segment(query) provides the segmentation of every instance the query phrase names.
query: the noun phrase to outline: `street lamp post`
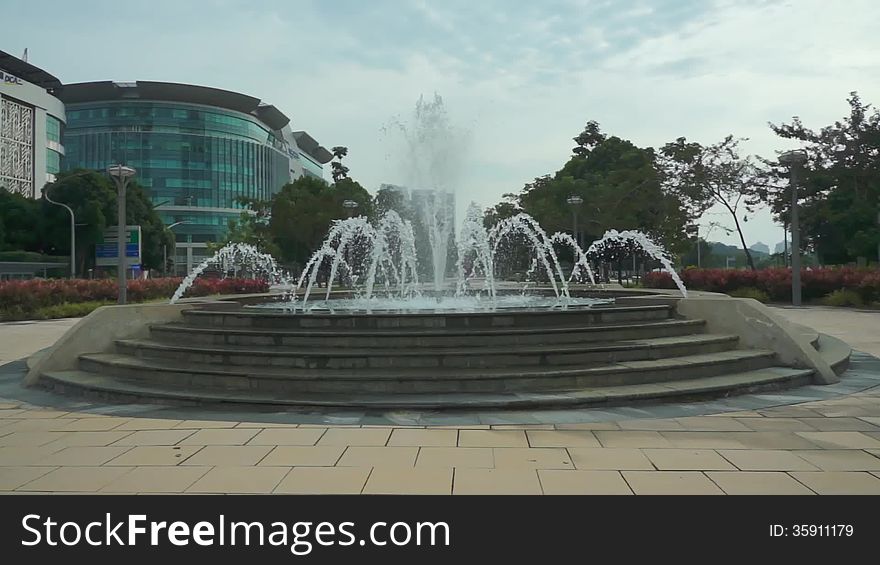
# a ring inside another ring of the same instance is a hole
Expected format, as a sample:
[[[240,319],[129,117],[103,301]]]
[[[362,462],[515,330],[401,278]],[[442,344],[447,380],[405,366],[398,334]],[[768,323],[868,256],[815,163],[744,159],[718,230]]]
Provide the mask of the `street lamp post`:
[[[801,271],[800,238],[798,206],[797,195],[798,174],[801,166],[807,161],[807,154],[802,150],[793,150],[782,154],[779,158],[780,163],[789,167],[790,175],[791,199],[791,216],[790,220],[791,242],[792,297],[792,306],[801,306]]]
[[[163,277],[167,277],[167,243],[163,245]],[[182,224],[188,224],[188,221],[184,220],[185,221],[179,221],[167,226],[167,230],[171,230],[175,227]]]
[[[126,189],[129,182],[136,172],[134,168],[119,164],[110,166],[107,170],[117,187],[117,201],[118,205],[117,220],[118,271],[117,275],[118,283],[118,304],[123,305],[127,302],[126,250],[127,243],[126,230]]]
[[[572,195],[567,198],[566,202],[570,205],[572,209],[573,219],[573,234],[575,242],[580,246],[581,244],[578,229],[577,217],[577,213],[579,206],[583,203],[583,199],[577,195]]]
[[[73,210],[65,204],[52,200],[48,193],[48,186],[43,188],[43,194],[47,201],[52,204],[60,206],[66,209],[70,215],[70,243],[71,247],[70,256],[70,277],[71,279],[75,278],[75,216]]]

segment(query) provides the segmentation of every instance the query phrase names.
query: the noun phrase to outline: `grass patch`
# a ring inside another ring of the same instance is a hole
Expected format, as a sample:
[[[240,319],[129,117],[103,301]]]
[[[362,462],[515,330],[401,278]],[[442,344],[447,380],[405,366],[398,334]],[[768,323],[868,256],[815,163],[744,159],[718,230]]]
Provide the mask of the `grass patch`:
[[[859,293],[853,290],[847,289],[839,289],[828,294],[820,300],[822,304],[827,306],[831,306],[846,307],[844,306],[860,307],[864,306],[865,302]]]
[[[68,303],[42,307],[35,310],[25,310],[20,307],[15,307],[0,309],[0,321],[44,320],[53,319],[78,317],[82,317],[87,315],[99,307],[116,303],[112,301],[86,301],[88,302]]]
[[[734,290],[729,293],[729,296],[739,298],[751,298],[763,303],[769,302],[770,298],[767,293],[759,289],[752,287],[743,287]]]

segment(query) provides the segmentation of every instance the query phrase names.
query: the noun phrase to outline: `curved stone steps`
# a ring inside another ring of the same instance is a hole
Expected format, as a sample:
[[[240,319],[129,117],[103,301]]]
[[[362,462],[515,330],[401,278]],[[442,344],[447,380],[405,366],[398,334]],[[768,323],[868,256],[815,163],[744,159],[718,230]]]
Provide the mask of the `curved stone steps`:
[[[336,369],[372,368],[401,370],[406,368],[543,366],[582,365],[660,358],[725,351],[736,347],[738,339],[736,335],[697,334],[684,336],[578,344],[528,345],[515,348],[508,347],[400,347],[390,348],[288,347],[220,346],[178,344],[139,339],[116,340],[117,353],[152,359],[164,359],[189,366],[201,364],[216,364],[234,366],[261,366],[293,368]]]
[[[609,306],[596,307],[573,307],[566,309],[506,310],[471,312],[401,313],[390,312],[360,313],[312,313],[293,315],[281,312],[249,310],[237,310],[227,311],[208,309],[190,309],[182,312],[184,324],[200,327],[227,327],[265,329],[360,329],[423,328],[428,329],[451,328],[492,328],[505,327],[536,328],[619,322],[642,322],[669,318],[673,310],[671,305]]]
[[[196,327],[178,323],[151,325],[151,339],[165,343],[188,344],[210,344],[226,346],[361,347],[479,347],[501,345],[506,347],[553,343],[559,344],[682,336],[702,332],[705,327],[705,320],[664,319],[655,321],[635,324],[619,323],[554,327],[545,327],[538,332],[528,327],[476,328],[448,328],[436,329],[410,328],[329,330],[325,329],[258,329],[222,327]]]
[[[724,397],[735,394],[770,391],[808,384],[812,376],[812,370],[770,367],[750,371],[664,383],[593,388],[568,392],[540,393],[530,392],[482,394],[357,394],[314,395],[304,394],[286,397],[260,391],[226,391],[192,390],[119,380],[105,375],[80,371],[47,372],[44,376],[43,384],[61,392],[94,397],[115,401],[130,402],[154,401],[163,403],[261,405],[373,409],[425,410],[446,409],[527,409],[625,405],[629,404]]]
[[[80,369],[127,380],[135,380],[157,386],[190,387],[194,390],[218,390],[261,391],[286,395],[302,393],[432,393],[572,390],[597,387],[629,385],[708,377],[769,367],[775,364],[775,353],[769,350],[730,350],[720,352],[658,359],[629,361],[589,367],[549,367],[545,366],[489,368],[413,368],[340,370],[211,365],[185,367],[168,360],[149,359],[109,353],[80,355]]]

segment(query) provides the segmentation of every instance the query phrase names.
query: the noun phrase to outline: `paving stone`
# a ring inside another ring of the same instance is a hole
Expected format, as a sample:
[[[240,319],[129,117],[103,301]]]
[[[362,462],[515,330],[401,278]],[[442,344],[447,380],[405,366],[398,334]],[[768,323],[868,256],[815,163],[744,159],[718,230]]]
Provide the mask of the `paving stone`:
[[[187,492],[259,494],[272,492],[279,484],[282,479],[290,471],[290,467],[248,466],[234,466],[232,467],[214,467],[187,489]]]
[[[635,494],[674,495],[691,495],[724,494],[721,489],[701,472],[691,471],[623,471],[622,475]]]
[[[127,422],[130,418],[125,418],[105,416],[106,417],[96,417],[77,419],[70,422],[64,429],[64,431],[106,431],[115,430],[120,426]]]
[[[678,418],[676,420],[686,431],[747,431],[750,429],[733,417],[720,417],[695,416]]]
[[[671,443],[657,431],[600,431],[594,432],[601,445],[605,447],[628,447],[632,448],[653,447],[672,447]]]
[[[452,493],[452,484],[453,472],[452,468],[424,467],[411,468],[391,467],[378,467],[373,469],[363,490],[363,494],[414,494],[447,495]]]
[[[415,467],[462,468],[494,468],[494,459],[493,448],[444,447],[423,447],[419,451]]]
[[[822,448],[835,449],[851,449],[880,448],[880,441],[861,432],[853,431],[830,431],[826,432],[799,432],[797,434]]]
[[[720,450],[719,453],[741,470],[746,471],[807,471],[816,470],[816,467],[791,451],[778,450],[747,449],[749,450]]]
[[[813,450],[811,451],[798,451],[792,452],[824,471],[880,471],[880,459],[867,452],[858,450]]]
[[[565,448],[493,448],[495,468],[502,469],[574,469],[574,466]]]
[[[671,448],[673,449],[641,449],[658,470],[735,470],[735,467],[713,450],[687,449]]]
[[[799,435],[806,432],[796,432],[774,431],[760,432],[756,431],[754,432],[728,432],[727,434],[730,440],[740,443],[740,447],[752,449],[814,449],[816,444]],[[736,448],[736,446],[728,446],[732,448]]]
[[[182,422],[182,420],[174,419],[144,418],[130,418],[128,421],[120,425],[116,430],[160,430],[173,428]]]
[[[177,465],[201,449],[201,446],[139,446],[134,447],[104,464],[106,465],[145,466],[166,466]]]
[[[212,467],[151,466],[149,467],[138,467],[113,481],[101,489],[104,492],[110,492],[123,493],[128,492],[179,493],[184,491],[209,471]]]
[[[64,432],[40,431],[22,431],[3,435],[0,439],[0,447],[8,446],[33,447],[46,445],[65,436]]]
[[[180,441],[180,445],[243,445],[249,441],[257,434],[259,430],[253,429],[202,429]]]
[[[359,494],[363,489],[368,477],[371,472],[372,468],[344,467],[296,467],[291,470],[276,487],[274,492],[284,494]]]
[[[454,473],[453,486],[453,494],[478,495],[527,494],[543,494],[536,470],[510,469],[494,469],[456,468]]]
[[[875,425],[870,422],[870,418],[836,417],[838,418],[800,418],[799,420],[811,426],[814,430],[821,431],[880,431],[880,424]],[[880,422],[880,417],[877,421]]]
[[[327,430],[318,442],[318,445],[325,446],[385,446],[392,432],[391,428],[347,428],[335,427]]]
[[[460,430],[458,447],[528,447],[529,445],[525,431],[517,430]]]
[[[793,472],[789,474],[818,494],[835,495],[858,495],[869,494],[876,495],[880,494],[880,478],[865,472]]]
[[[95,466],[86,466],[80,467],[69,466],[56,469],[18,488],[18,490],[56,492],[96,492],[133,469],[132,467],[114,466],[99,467]]]
[[[371,467],[413,467],[419,450],[417,447],[386,447],[364,446],[350,446],[345,451],[336,466]]]
[[[237,426],[240,422],[213,420],[185,420],[175,425],[175,429],[216,429],[233,428]]]
[[[710,471],[706,475],[727,494],[732,495],[813,495],[813,492],[784,472],[711,471]]]
[[[645,418],[636,420],[626,420],[618,421],[617,423],[621,430],[639,430],[652,431],[675,430],[686,430],[676,419],[663,419]]]
[[[45,466],[97,466],[102,465],[131,449],[129,446],[114,446],[96,447],[78,446],[76,447],[67,447],[49,455],[43,459],[39,460],[37,464]]]
[[[563,423],[555,424],[555,429],[560,430],[607,430],[611,431],[620,429],[619,425],[615,422],[586,422],[582,423]]]
[[[335,465],[342,455],[346,447],[342,446],[277,446],[264,459],[260,461],[260,465],[277,466],[292,466],[296,467],[315,466],[331,467]]]
[[[178,444],[196,432],[193,430],[145,430],[141,431],[136,431],[117,441],[115,445],[140,446],[150,446],[154,445],[163,446],[172,446]]]
[[[751,430],[756,431],[813,431],[817,430],[802,419],[792,418],[768,418],[759,417],[755,418],[737,418],[737,420]]]
[[[600,443],[592,432],[587,430],[556,430],[552,431],[536,430],[531,430],[526,432],[530,447],[600,447]]]
[[[248,441],[248,445],[292,445],[309,446],[314,445],[321,437],[324,434],[325,430],[318,428],[311,429],[283,428],[275,428],[273,429],[264,429],[258,432],[252,439]]]
[[[180,464],[186,466],[193,465],[200,466],[239,466],[256,465],[274,448],[270,446],[237,445],[210,445],[203,448]]]
[[[62,448],[43,446],[30,447],[28,446],[6,446],[0,448],[0,467],[7,466],[23,466],[32,465]]]
[[[44,475],[57,468],[49,466],[45,467],[31,466],[9,466],[7,467],[0,467],[0,491],[11,491]]]
[[[654,470],[654,466],[641,450],[634,448],[568,448],[568,452],[576,468],[582,470],[623,470],[627,469],[642,470]]]
[[[80,432],[68,433],[57,440],[46,445],[49,447],[57,447],[60,449],[64,447],[87,446],[105,446],[113,444],[133,433],[130,431],[93,431],[89,432]]]
[[[458,430],[419,429],[394,429],[388,442],[388,446],[456,447],[458,439]]]
[[[540,469],[538,473],[543,492],[547,495],[629,495],[633,493],[618,471],[555,470],[547,469]]]

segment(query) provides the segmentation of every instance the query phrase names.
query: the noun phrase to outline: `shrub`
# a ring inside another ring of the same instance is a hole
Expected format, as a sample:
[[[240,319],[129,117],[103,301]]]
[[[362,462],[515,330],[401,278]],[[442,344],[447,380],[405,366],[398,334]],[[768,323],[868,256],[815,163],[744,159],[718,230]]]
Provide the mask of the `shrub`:
[[[770,301],[789,301],[791,297],[791,270],[787,268],[769,268],[756,271],[729,269],[708,269],[688,268],[679,273],[687,289],[725,293],[729,294],[743,288],[753,288],[765,293]],[[803,269],[801,274],[802,286],[802,296],[805,301],[818,300],[837,290],[850,290],[859,295],[863,303],[880,301],[880,271],[846,266]],[[651,288],[676,288],[670,275],[664,272],[650,272],[643,277],[645,286]]]
[[[89,302],[69,303],[45,307],[38,309],[34,314],[32,319],[53,319],[79,317],[86,316],[94,310],[101,306],[115,304],[115,302],[105,301],[87,301]]]
[[[833,291],[821,299],[822,304],[829,306],[854,306],[858,307],[864,305],[864,301],[859,293],[850,289],[840,289]]]
[[[32,279],[24,280],[0,281],[0,321],[34,319],[42,309],[86,303],[114,303],[117,299],[117,284],[115,279]],[[193,297],[223,294],[262,293],[269,291],[269,282],[262,280],[229,278],[223,279],[198,278],[185,295]],[[181,283],[182,278],[156,278],[129,281],[127,289],[129,302],[139,302],[170,298]],[[51,317],[72,310],[55,310]]]
[[[734,290],[729,293],[730,297],[745,298],[751,298],[763,303],[769,302],[769,297],[767,293],[759,289],[752,287],[743,287]]]

